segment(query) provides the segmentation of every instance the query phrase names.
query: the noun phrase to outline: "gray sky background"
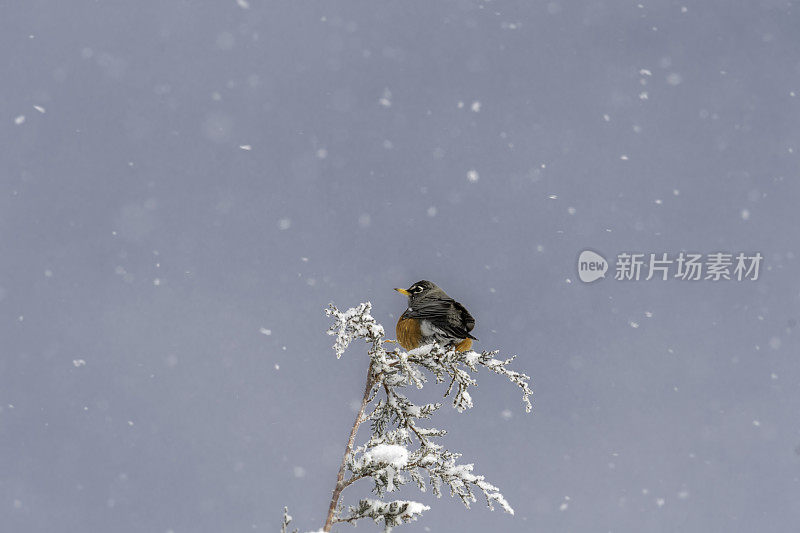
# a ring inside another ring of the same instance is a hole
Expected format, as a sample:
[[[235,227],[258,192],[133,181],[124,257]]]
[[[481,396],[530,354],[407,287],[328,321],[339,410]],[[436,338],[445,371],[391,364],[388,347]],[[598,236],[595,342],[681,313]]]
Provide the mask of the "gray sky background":
[[[366,370],[366,355],[359,345],[336,361],[323,309],[331,300],[344,309],[367,299],[390,333],[406,301],[390,289],[430,278],[468,307],[477,320],[478,348],[519,355],[514,368],[534,376],[534,414],[526,415],[517,389],[497,376],[481,373],[473,410],[459,415],[447,405],[433,423],[450,431],[444,442],[501,489],[517,512],[515,517],[409,489],[397,495],[431,504],[433,509],[402,531],[790,532],[800,524],[800,363],[798,359],[798,159],[800,155],[800,18],[791,1],[641,2],[310,2],[218,1],[30,1],[0,6],[0,340],[0,525],[9,532],[277,532],[284,504],[303,531],[321,527]],[[601,281],[586,285],[577,280],[576,258],[587,247],[613,260],[618,252],[761,252],[765,258],[758,281]],[[367,482],[345,491],[346,504],[370,495]],[[419,398],[440,398],[444,388],[430,387]]]

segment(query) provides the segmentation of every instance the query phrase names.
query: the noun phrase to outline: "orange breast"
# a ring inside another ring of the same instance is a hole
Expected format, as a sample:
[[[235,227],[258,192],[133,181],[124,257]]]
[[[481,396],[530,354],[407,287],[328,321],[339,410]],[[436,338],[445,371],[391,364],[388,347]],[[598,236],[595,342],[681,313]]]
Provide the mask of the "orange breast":
[[[465,338],[464,340],[458,343],[455,347],[457,352],[464,352],[470,349],[472,345],[472,339],[468,338]]]
[[[420,346],[422,339],[422,334],[419,321],[416,319],[405,318],[401,317],[398,321],[396,327],[396,332],[397,340],[404,350],[411,350]],[[466,338],[454,345],[457,352],[462,352],[468,351],[472,345],[472,339]]]
[[[397,340],[405,350],[409,350],[419,347],[422,336],[420,328],[419,321],[416,319],[405,318],[401,316],[396,325],[396,332]]]

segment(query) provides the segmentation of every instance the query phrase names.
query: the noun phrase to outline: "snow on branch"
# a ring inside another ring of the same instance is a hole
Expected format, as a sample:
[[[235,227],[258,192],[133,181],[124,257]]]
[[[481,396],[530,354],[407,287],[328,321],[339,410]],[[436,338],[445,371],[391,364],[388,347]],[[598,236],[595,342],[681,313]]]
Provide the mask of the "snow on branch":
[[[356,338],[365,338],[374,343],[382,340],[385,334],[382,326],[376,322],[370,314],[371,302],[364,302],[355,308],[351,308],[342,314],[332,303],[325,311],[328,316],[334,317],[334,323],[328,330],[328,335],[336,335],[337,339],[334,348],[338,360],[352,341]]]
[[[414,501],[397,500],[388,503],[372,499],[362,499],[356,507],[350,506],[348,517],[336,520],[340,522],[354,522],[362,518],[371,518],[377,523],[382,520],[384,521],[384,532],[391,532],[392,527],[416,520],[420,516],[422,512],[430,509],[430,507]]]
[[[447,486],[452,496],[458,496],[468,508],[476,499],[475,492],[481,493],[492,511],[496,504],[509,514],[515,513],[497,487],[485,480],[484,476],[473,473],[473,464],[457,464],[460,454],[449,451],[434,440],[446,434],[445,430],[419,425],[429,418],[442,406],[438,403],[416,405],[402,391],[406,387],[422,388],[431,376],[437,383],[448,383],[445,396],[452,394],[452,405],[460,412],[474,406],[468,388],[477,384],[472,375],[481,367],[503,376],[521,389],[526,412],[532,411],[530,377],[507,368],[515,358],[497,359],[498,351],[460,352],[433,344],[405,352],[385,338],[384,328],[370,315],[371,304],[367,302],[342,312],[331,303],[325,313],[334,320],[327,333],[336,337],[333,348],[338,359],[355,339],[364,339],[368,344],[370,362],[361,410],[356,418],[333,495],[324,531],[329,531],[332,524],[338,522],[355,522],[362,518],[371,518],[377,522],[383,520],[386,532],[397,525],[414,520],[429,507],[420,503],[402,500],[387,502],[364,498],[344,516],[338,502],[341,491],[361,479],[371,479],[378,497],[398,490],[403,485],[412,481],[424,493],[428,487],[440,498],[442,486]],[[369,419],[371,425],[371,436],[365,444],[354,448],[353,442],[359,425]]]
[[[281,530],[281,533],[298,533],[298,529],[295,529],[290,532],[288,528],[293,518],[288,512],[288,508],[284,506],[283,518]]]

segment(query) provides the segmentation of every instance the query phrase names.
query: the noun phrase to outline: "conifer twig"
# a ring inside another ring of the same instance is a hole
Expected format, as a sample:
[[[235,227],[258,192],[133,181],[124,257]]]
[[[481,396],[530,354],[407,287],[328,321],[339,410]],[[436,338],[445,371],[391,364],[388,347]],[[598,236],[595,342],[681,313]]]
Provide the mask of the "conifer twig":
[[[354,422],[340,467],[337,477],[337,481],[333,491],[323,531],[329,532],[334,520],[334,516],[338,505],[338,501],[341,493],[352,481],[345,482],[344,478],[345,470],[352,452],[357,432],[359,427],[365,420],[364,413],[369,402],[375,379],[372,373],[372,362],[370,362],[367,373],[366,383],[361,405]]]
[[[388,533],[396,526],[416,520],[429,506],[415,501],[403,500],[361,499],[343,515],[340,499],[343,491],[353,483],[366,478],[371,479],[374,485],[373,490],[380,498],[413,481],[423,493],[427,487],[422,475],[427,472],[430,487],[436,497],[440,497],[444,485],[468,507],[476,500],[476,490],[483,494],[490,510],[495,504],[513,516],[514,511],[497,487],[487,481],[484,476],[473,472],[473,463],[458,464],[461,454],[447,450],[437,440],[447,434],[445,430],[419,425],[418,421],[429,419],[441,407],[440,403],[414,404],[402,390],[406,387],[422,388],[431,376],[438,383],[450,382],[444,396],[452,395],[453,405],[459,412],[472,408],[473,401],[467,389],[477,384],[471,373],[482,367],[505,377],[522,390],[522,400],[528,413],[531,409],[530,377],[507,368],[515,357],[497,359],[498,350],[457,352],[451,347],[446,348],[434,343],[407,352],[397,348],[387,350],[384,328],[370,315],[371,303],[365,302],[343,312],[331,304],[326,312],[334,321],[327,333],[337,337],[333,347],[338,359],[355,339],[362,339],[368,343],[369,363],[363,397],[348,439],[322,531],[329,532],[335,523],[353,523],[368,518],[383,524],[384,532]],[[355,441],[360,425],[371,420],[371,436],[365,444],[355,447]],[[381,395],[369,412],[368,407]]]

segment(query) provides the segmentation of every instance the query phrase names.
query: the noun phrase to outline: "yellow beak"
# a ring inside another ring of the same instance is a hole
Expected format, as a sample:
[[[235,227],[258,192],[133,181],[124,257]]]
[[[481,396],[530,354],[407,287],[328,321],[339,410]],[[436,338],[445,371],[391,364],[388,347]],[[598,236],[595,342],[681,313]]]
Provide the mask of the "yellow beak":
[[[412,294],[407,291],[407,290],[399,288],[395,288],[394,290],[404,295],[409,296]]]

